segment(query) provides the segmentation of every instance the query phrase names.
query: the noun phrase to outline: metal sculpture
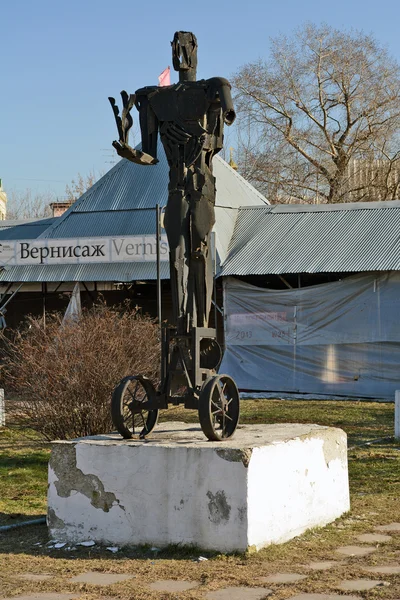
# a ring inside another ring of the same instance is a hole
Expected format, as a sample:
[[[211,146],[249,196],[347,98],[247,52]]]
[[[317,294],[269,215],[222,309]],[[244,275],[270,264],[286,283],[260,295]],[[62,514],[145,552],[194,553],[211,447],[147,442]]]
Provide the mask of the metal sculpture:
[[[175,33],[172,45],[173,66],[179,73],[179,83],[163,87],[151,86],[138,89],[134,94],[121,93],[123,107],[121,115],[114,98],[110,98],[119,134],[119,141],[114,141],[113,146],[121,157],[142,165],[153,165],[157,163],[157,143],[159,134],[169,163],[169,192],[164,221],[170,250],[170,274],[174,322],[173,327],[163,328],[161,382],[160,390],[156,393],[150,382],[141,376],[125,378],[116,389],[113,398],[113,422],[124,437],[131,437],[132,429],[125,421],[132,417],[134,430],[134,416],[142,414],[142,437],[158,422],[154,411],[168,406],[168,402],[176,404],[184,403],[186,408],[198,408],[201,427],[209,439],[225,439],[234,433],[239,417],[239,402],[237,389],[233,380],[227,375],[217,376],[216,371],[222,354],[216,340],[216,330],[209,327],[214,275],[211,247],[211,231],[215,221],[215,179],[212,172],[212,159],[223,147],[223,124],[231,125],[235,118],[229,83],[226,79],[218,77],[196,81],[197,53],[197,40],[193,33],[180,31]],[[128,134],[133,122],[130,112],[134,105],[138,109],[142,141],[142,151],[129,147]],[[181,386],[186,386],[186,392],[182,395]]]

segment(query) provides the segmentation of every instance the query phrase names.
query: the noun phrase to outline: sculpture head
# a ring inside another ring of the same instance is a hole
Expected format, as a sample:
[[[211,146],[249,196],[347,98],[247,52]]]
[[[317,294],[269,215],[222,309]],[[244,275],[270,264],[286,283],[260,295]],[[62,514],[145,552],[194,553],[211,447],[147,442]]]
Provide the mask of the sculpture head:
[[[195,35],[191,32],[179,31],[175,33],[172,43],[171,41],[173,66],[175,70],[179,72],[179,81],[196,81],[197,59],[197,40]]]

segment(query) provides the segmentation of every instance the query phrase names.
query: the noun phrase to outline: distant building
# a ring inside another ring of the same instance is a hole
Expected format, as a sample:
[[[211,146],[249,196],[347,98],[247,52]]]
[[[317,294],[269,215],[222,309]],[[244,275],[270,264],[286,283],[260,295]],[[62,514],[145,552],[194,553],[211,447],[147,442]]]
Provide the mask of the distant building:
[[[73,203],[73,201],[65,201],[63,202],[56,202],[50,203],[50,207],[52,211],[52,216],[55,217],[59,217],[67,211]]]
[[[2,187],[2,181],[0,178],[0,220],[5,220],[6,218],[6,212],[7,196]]]
[[[363,201],[374,201],[395,200],[399,198],[400,194],[400,161],[393,161],[378,159],[373,160],[361,159],[353,159],[348,166],[346,176],[344,183],[345,190],[348,189],[345,202]]]

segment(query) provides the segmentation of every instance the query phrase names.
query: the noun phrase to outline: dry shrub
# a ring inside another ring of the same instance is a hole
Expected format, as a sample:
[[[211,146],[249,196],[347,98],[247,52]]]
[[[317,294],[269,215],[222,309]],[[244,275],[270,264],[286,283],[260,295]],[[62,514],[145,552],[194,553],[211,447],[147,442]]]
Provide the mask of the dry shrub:
[[[144,374],[157,383],[160,360],[159,355],[158,327],[152,319],[126,307],[118,309],[99,304],[89,311],[84,311],[79,322],[62,325],[62,315],[58,314],[48,319],[45,328],[42,319],[30,317],[24,330],[18,333],[9,346],[7,354],[5,384],[12,388],[19,399],[20,414],[18,420],[42,434],[47,439],[66,439],[109,432],[112,428],[110,413],[110,402],[112,391],[122,377],[131,374]]]

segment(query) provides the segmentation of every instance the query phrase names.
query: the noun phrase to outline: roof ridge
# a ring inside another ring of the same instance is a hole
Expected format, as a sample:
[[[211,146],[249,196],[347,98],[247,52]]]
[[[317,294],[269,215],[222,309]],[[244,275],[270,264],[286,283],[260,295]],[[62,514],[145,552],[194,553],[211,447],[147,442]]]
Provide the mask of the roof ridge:
[[[357,202],[322,204],[288,204],[284,203],[278,204],[273,204],[269,205],[271,213],[302,213],[311,212],[315,213],[320,212],[340,212],[358,210],[372,210],[395,209],[400,209],[400,200],[387,200],[385,201]],[[240,210],[256,209],[265,208],[265,206],[259,205],[252,206],[244,206],[240,207]]]
[[[262,194],[239,173],[229,165],[229,163],[217,154],[215,156],[216,160],[217,160],[232,172],[236,178],[237,178],[247,187],[254,193],[269,207],[270,203],[266,197]]]

